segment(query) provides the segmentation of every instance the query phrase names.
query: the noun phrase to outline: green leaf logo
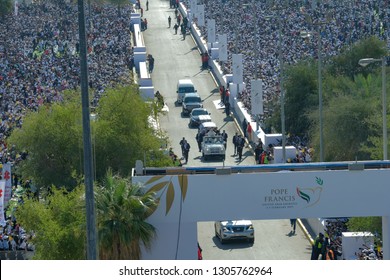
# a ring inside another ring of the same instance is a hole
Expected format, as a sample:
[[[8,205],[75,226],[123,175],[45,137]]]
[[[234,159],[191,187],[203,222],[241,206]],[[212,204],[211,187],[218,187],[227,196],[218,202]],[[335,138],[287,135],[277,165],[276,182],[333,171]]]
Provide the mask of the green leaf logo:
[[[318,183],[321,187],[323,184],[323,180],[321,178],[317,177],[316,178],[317,185]]]

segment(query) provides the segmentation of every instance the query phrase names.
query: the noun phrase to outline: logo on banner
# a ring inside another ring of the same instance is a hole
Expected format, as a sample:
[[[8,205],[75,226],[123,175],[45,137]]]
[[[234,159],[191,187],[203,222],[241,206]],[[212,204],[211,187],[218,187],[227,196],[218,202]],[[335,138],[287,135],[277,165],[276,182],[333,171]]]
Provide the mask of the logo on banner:
[[[263,201],[262,206],[268,209],[289,209],[298,207],[299,208],[306,208],[311,207],[315,205],[320,201],[323,188],[323,181],[320,177],[316,177],[316,182],[317,186],[311,187],[303,187],[299,186],[295,187],[295,190],[291,190],[291,188],[271,188],[268,195],[265,195]]]
[[[310,188],[303,188],[297,187],[296,190],[297,194],[302,200],[306,202],[306,207],[310,207],[318,203],[321,197],[323,181],[321,178],[316,177],[316,181],[319,186]]]

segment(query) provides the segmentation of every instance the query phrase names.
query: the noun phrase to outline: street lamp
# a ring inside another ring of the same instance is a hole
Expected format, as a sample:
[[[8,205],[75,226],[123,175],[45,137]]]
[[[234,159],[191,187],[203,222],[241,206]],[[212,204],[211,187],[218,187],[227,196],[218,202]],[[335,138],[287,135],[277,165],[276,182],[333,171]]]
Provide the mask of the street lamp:
[[[280,93],[281,118],[282,142],[282,163],[286,163],[287,159],[286,158],[286,141],[285,120],[285,102],[284,97],[283,78],[283,58],[282,45],[281,47],[282,42],[281,21],[281,16],[280,11],[281,11],[286,7],[282,6],[279,7],[271,9],[280,13],[277,15],[278,35],[278,51],[279,65],[280,71],[279,75],[280,75],[279,81]],[[265,18],[268,20],[273,18],[275,17],[269,16]]]
[[[385,57],[384,57],[380,59],[368,58],[360,59],[358,64],[364,67],[372,63],[378,62],[382,62],[382,104],[383,108],[382,112],[383,122],[383,160],[387,160],[388,153],[387,149],[388,147],[387,126],[387,111],[386,113],[387,106],[386,85],[386,61]]]
[[[314,23],[314,25],[317,25],[318,29],[316,33],[317,33],[318,37],[318,81],[319,103],[319,115],[320,137],[320,162],[324,162],[324,155],[323,134],[323,116],[322,99],[323,101],[322,92],[322,58],[321,53],[322,49],[321,38],[320,25],[328,23],[326,22],[321,22],[319,23]],[[304,31],[300,33],[300,34],[302,38],[309,38],[313,32],[308,32]]]
[[[98,258],[97,251],[97,236],[96,223],[95,206],[93,184],[93,166],[91,138],[89,98],[88,89],[88,73],[87,50],[85,20],[84,0],[78,0],[78,14],[79,34],[80,56],[80,72],[81,90],[82,112],[84,159],[84,174],[85,190],[86,212],[87,244],[87,260],[95,260]]]

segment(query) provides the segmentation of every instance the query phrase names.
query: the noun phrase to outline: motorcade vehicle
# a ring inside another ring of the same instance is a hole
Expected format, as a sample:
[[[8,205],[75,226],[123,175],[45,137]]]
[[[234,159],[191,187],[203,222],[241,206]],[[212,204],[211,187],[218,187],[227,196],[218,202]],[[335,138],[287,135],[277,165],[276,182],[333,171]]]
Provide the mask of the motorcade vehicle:
[[[190,114],[189,127],[199,127],[200,124],[205,122],[209,122],[211,121],[211,117],[209,112],[204,108],[194,108]]]
[[[183,116],[188,115],[192,112],[193,109],[198,108],[203,108],[203,105],[201,97],[196,93],[186,93],[183,99],[182,106],[182,114]]]
[[[198,128],[200,132],[204,134],[205,135],[210,131],[216,131],[217,129],[217,127],[215,123],[211,121],[209,122],[204,122],[200,124]]]
[[[190,93],[196,93],[197,91],[191,79],[180,79],[177,84],[177,91],[176,89],[177,97],[176,104],[179,105],[181,105],[183,101],[185,94]]]
[[[214,223],[215,231],[215,235],[220,241],[223,245],[226,241],[235,240],[245,240],[251,243],[254,243],[255,237],[254,233],[255,233],[253,225],[250,220],[229,220],[225,221],[217,221]]]
[[[220,158],[224,161],[226,157],[225,142],[222,136],[223,135],[213,135],[215,134],[210,135],[210,133],[208,133],[204,135],[201,147],[202,155],[203,160],[206,161],[212,157],[215,158]]]

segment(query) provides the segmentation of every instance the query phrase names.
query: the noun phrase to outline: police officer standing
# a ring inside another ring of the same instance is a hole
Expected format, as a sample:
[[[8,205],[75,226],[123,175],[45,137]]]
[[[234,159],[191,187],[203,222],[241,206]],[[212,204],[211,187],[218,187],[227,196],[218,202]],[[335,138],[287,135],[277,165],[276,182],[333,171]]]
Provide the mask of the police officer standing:
[[[224,141],[224,146],[226,152],[227,142],[228,136],[226,132],[225,131],[224,129],[221,135],[222,136]]]
[[[234,152],[233,156],[236,156],[237,152],[238,142],[238,133],[236,132],[232,139],[232,141],[234,148]]]
[[[237,149],[239,160],[240,162],[242,159],[242,154],[245,143],[245,142],[244,138],[240,136],[239,134],[238,139],[237,143],[238,141]]]
[[[189,153],[190,149],[190,144],[186,141],[183,148],[184,148],[184,154],[185,164],[187,164],[188,160]]]

